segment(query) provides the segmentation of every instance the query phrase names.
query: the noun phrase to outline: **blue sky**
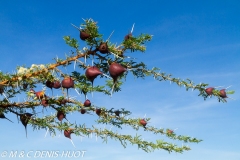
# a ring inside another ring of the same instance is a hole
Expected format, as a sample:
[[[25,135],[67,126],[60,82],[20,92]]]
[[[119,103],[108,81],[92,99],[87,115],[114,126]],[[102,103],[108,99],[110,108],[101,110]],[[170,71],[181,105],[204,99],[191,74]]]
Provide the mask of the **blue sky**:
[[[0,46],[1,64],[0,70],[4,72],[11,72],[15,70],[17,65],[45,64],[53,62],[53,58],[57,56],[63,58],[70,50],[63,40],[63,36],[68,35],[78,38],[78,31],[70,25],[72,23],[78,26],[82,22],[82,18],[91,18],[98,22],[100,31],[106,40],[111,32],[115,31],[110,41],[120,43],[125,34],[129,32],[134,22],[135,24],[133,35],[137,35],[141,33],[148,33],[154,36],[152,41],[147,44],[147,51],[143,53],[133,54],[140,61],[144,61],[151,68],[155,66],[161,68],[162,72],[170,73],[175,77],[184,79],[188,78],[197,83],[204,82],[214,87],[219,86],[227,87],[232,85],[231,90],[235,90],[235,94],[229,96],[236,100],[228,99],[227,103],[219,103],[216,98],[204,100],[198,96],[198,91],[188,91],[168,82],[158,82],[150,78],[133,80],[130,76],[124,85],[121,92],[114,94],[112,98],[97,94],[91,99],[93,103],[100,106],[119,108],[124,107],[133,112],[132,117],[151,117],[151,124],[157,127],[177,129],[176,133],[200,138],[205,140],[198,144],[187,144],[193,149],[182,154],[168,153],[162,150],[151,153],[146,153],[135,146],[128,145],[125,150],[118,141],[111,140],[105,145],[100,139],[90,138],[80,138],[73,135],[72,138],[77,148],[73,148],[70,141],[59,133],[60,137],[44,137],[46,131],[32,131],[32,127],[28,126],[28,138],[26,139],[23,126],[17,122],[16,116],[10,115],[5,115],[14,121],[14,125],[5,120],[0,120],[0,125],[2,129],[0,151],[22,150],[26,151],[35,150],[87,150],[86,155],[82,159],[112,159],[116,160],[125,159],[142,159],[191,160],[214,159],[223,160],[227,159],[240,160],[240,142],[239,133],[240,129],[239,120],[240,110],[239,106],[240,98],[239,90],[240,66],[240,23],[239,19],[240,11],[240,1],[167,1],[153,0],[149,2],[141,0],[89,1],[10,1],[0,1]],[[71,121],[77,119],[81,122],[95,123],[91,115],[74,114],[68,116]],[[143,134],[143,138],[149,140],[162,139],[166,137],[146,133],[141,130],[137,133]],[[126,127],[118,132],[136,135],[130,128]],[[84,43],[80,42],[80,47],[84,47]],[[69,93],[77,96],[73,90]],[[79,100],[83,99],[82,95]]]

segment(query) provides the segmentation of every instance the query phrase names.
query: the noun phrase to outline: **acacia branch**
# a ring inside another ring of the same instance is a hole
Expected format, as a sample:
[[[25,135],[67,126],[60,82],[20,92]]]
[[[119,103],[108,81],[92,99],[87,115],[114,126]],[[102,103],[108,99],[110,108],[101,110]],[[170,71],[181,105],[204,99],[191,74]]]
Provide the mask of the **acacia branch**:
[[[38,77],[40,74],[45,73],[46,73],[46,69],[48,70],[52,70],[59,66],[66,65],[70,62],[72,61],[76,61],[78,59],[87,55],[89,53],[87,52],[85,53],[77,54],[76,56],[70,57],[65,60],[61,61],[58,61],[57,63],[49,65],[47,68],[41,69],[32,73],[27,73],[26,75],[20,76],[15,76],[13,77],[9,80],[5,80],[0,82],[0,86],[2,86],[6,85],[11,82],[11,83],[14,82],[18,81],[19,78],[26,79],[33,77]]]

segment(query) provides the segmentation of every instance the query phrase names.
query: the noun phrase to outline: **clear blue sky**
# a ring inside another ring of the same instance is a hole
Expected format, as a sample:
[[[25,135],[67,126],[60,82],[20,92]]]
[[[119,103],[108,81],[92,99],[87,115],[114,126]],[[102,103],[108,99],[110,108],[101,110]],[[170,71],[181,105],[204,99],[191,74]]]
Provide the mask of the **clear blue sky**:
[[[239,87],[240,69],[240,2],[236,0],[226,1],[221,0],[197,1],[165,1],[157,0],[145,1],[141,0],[85,1],[29,1],[0,1],[0,49],[1,61],[0,70],[6,72],[13,72],[18,64],[29,66],[33,63],[38,64],[52,63],[55,56],[64,57],[70,50],[63,40],[63,36],[68,35],[78,38],[78,31],[69,24],[78,25],[83,22],[81,18],[92,18],[98,22],[101,31],[106,39],[114,29],[115,32],[111,38],[112,42],[121,42],[124,35],[130,31],[131,27],[135,23],[134,34],[147,33],[154,35],[152,41],[148,43],[146,53],[136,55],[140,61],[145,61],[149,67],[158,66],[163,72],[170,73],[176,78],[191,79],[196,83],[204,82],[214,87],[219,86],[227,87],[232,85],[231,89],[237,92],[230,96],[236,100],[228,99],[227,103],[219,103],[215,97],[204,101],[202,97],[198,97],[198,91],[188,91],[168,82],[157,82],[151,78],[135,80],[128,78],[121,91],[111,98],[96,94],[93,98],[93,103],[100,106],[119,108],[124,107],[133,112],[132,117],[151,117],[151,125],[164,128],[177,128],[176,133],[195,137],[205,140],[198,144],[188,144],[193,149],[182,154],[168,153],[162,150],[151,153],[146,153],[135,146],[128,145],[125,150],[118,141],[111,140],[105,145],[100,139],[90,138],[85,138],[81,141],[79,137],[71,136],[78,150],[87,150],[86,155],[82,158],[87,160],[96,159],[130,160],[134,159],[195,160],[210,159],[224,160],[228,159],[235,160],[240,160],[240,140],[239,135],[240,127],[239,122],[240,108],[239,104],[240,100]],[[28,126],[28,138],[26,139],[23,125],[18,123],[15,116],[6,115],[16,123],[13,124],[5,120],[0,120],[1,132],[0,145],[0,152],[15,150],[21,151],[40,150],[75,150],[69,140],[63,136],[52,137],[48,136],[44,139],[45,131],[32,131],[32,127]],[[89,115],[68,115],[70,120],[78,119],[81,123],[93,118]],[[163,139],[166,137],[145,133],[141,129],[139,132],[146,140]],[[129,128],[124,128],[121,133],[136,134]],[[84,43],[80,43],[80,47],[84,47]],[[68,160],[72,160],[77,158],[65,158]],[[70,94],[76,94],[73,90]],[[84,97],[79,97],[80,101]]]

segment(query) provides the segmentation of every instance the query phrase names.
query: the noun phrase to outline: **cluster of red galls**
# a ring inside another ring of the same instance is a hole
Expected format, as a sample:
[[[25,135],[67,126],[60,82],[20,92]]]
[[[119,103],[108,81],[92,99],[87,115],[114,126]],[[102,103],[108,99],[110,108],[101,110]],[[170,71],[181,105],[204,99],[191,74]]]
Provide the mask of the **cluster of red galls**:
[[[67,89],[67,92],[69,88],[74,88],[74,80],[70,77],[66,77],[61,81],[63,82],[57,81],[59,80],[53,81],[47,80],[45,84],[48,88],[53,89],[58,89],[61,87]],[[121,65],[115,62],[113,62],[109,67],[109,72],[114,81],[115,84],[116,82],[118,77],[126,71],[126,68],[125,68]],[[85,73],[87,79],[93,83],[94,79],[99,75],[104,74],[95,66],[91,66],[93,67],[88,67]],[[45,107],[48,106],[48,97],[46,96],[44,91],[40,91],[36,92],[32,89],[30,91],[34,93],[39,100],[41,100],[41,104]],[[65,118],[66,120],[66,113],[65,115],[64,111],[58,110],[57,114],[57,118],[60,122],[61,121]],[[86,99],[84,103],[84,107],[89,107],[92,105],[91,104],[90,100]],[[64,133],[65,136],[69,138],[70,134],[74,131],[65,130]],[[101,113],[101,109],[100,108],[96,108],[95,112],[99,117]],[[80,111],[81,114],[85,114],[87,109],[81,108]],[[67,102],[67,100],[63,100],[59,103],[62,104],[68,103]],[[144,127],[146,125],[145,123]]]
[[[46,82],[46,86],[52,89],[52,88],[59,89],[62,85],[62,87],[67,89],[68,90],[70,88],[74,88],[74,82],[71,77],[66,77],[62,80],[61,84],[58,80],[53,82],[49,81]],[[109,71],[110,75],[113,79],[114,84],[113,89],[117,81],[117,78],[124,73],[127,69],[120,64],[116,62],[112,62],[109,67]],[[99,68],[95,66],[90,66],[92,67],[88,67],[85,73],[85,75],[89,81],[93,82],[96,77],[103,74],[99,69]],[[99,46],[96,50],[103,54],[108,53],[109,53],[107,42],[101,42]],[[84,41],[89,38],[91,37],[89,33],[88,34],[86,30],[79,30],[80,32],[80,39]],[[65,113],[62,111],[58,111],[57,116],[58,120],[61,121],[66,117]],[[73,129],[69,129],[64,131],[65,138],[66,137],[71,139],[70,134],[73,133]],[[39,93],[35,91],[36,96],[40,98],[41,100],[44,96],[45,98],[44,93],[43,94],[41,90]],[[91,102],[87,99],[84,103],[84,107],[89,107],[91,106]],[[143,119],[142,118],[139,122],[144,127],[146,126],[147,122]],[[95,112],[99,117],[101,113],[101,108],[96,108]],[[85,114],[87,109],[81,108],[80,111],[81,114]],[[125,37],[125,41],[126,40],[130,38],[133,35],[129,34]],[[120,114],[117,111],[116,115]]]
[[[228,98],[226,94],[226,89],[220,89],[222,90],[218,90],[220,91],[218,92],[220,97],[223,98]],[[212,92],[216,89],[213,87],[208,87],[210,88],[206,88],[205,91],[208,96],[210,96],[214,93]]]

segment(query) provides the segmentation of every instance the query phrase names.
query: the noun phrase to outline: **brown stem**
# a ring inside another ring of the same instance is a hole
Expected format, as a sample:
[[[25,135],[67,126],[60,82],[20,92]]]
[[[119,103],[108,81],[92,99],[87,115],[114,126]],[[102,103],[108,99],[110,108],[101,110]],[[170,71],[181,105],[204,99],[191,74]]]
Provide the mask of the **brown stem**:
[[[10,82],[14,82],[19,80],[17,79],[20,77],[26,79],[28,78],[37,76],[43,72],[45,72],[46,69],[42,69],[37,71],[36,71],[32,73],[29,73],[23,76],[18,76],[13,77],[9,80],[5,80],[0,82],[0,86],[2,85],[6,85]],[[59,66],[67,64],[72,61],[74,61],[80,58],[85,56],[86,55],[88,54],[86,53],[82,54],[79,54],[73,57],[68,58],[68,59],[61,62],[58,62],[54,64],[51,64],[47,69],[48,70],[52,70]]]

